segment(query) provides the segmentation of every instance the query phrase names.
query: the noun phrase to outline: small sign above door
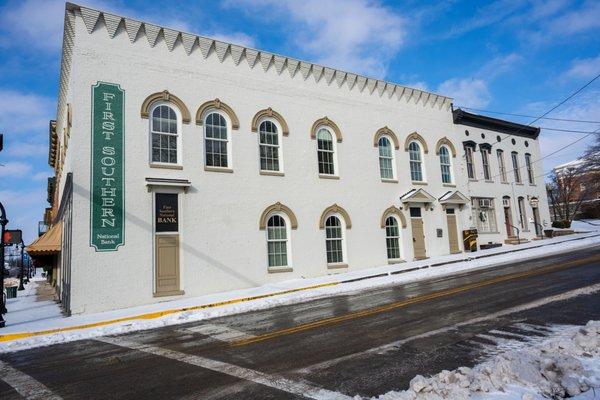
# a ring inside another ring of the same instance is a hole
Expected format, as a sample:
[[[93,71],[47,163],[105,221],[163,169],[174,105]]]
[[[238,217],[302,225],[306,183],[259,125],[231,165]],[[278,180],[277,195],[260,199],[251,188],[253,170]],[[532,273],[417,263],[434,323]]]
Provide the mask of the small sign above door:
[[[155,202],[155,232],[178,232],[178,195],[171,193],[156,193]]]

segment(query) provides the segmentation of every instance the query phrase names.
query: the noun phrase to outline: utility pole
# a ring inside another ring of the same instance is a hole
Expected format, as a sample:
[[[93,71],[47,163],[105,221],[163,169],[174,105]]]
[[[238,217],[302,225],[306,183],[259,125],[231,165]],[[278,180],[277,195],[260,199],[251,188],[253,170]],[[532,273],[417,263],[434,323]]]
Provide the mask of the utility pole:
[[[21,291],[21,290],[25,290],[24,285],[24,243],[22,239],[20,245],[21,246],[20,259],[20,281],[18,290]]]
[[[0,328],[5,327],[5,322],[2,315],[7,313],[5,304],[4,289],[4,272],[5,268],[4,264],[5,256],[5,249],[4,238],[5,228],[8,222],[6,217],[6,213],[4,207],[0,201],[0,224],[1,228],[0,233],[1,233],[0,238],[0,289],[2,290],[2,294],[0,304]]]

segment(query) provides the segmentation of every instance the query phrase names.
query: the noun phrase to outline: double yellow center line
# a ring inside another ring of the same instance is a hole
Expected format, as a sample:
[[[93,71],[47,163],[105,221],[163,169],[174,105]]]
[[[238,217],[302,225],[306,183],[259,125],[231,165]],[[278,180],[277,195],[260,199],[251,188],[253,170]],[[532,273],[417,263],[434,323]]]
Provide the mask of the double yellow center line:
[[[376,307],[350,313],[339,316],[326,318],[288,328],[267,333],[236,341],[230,342],[230,346],[241,346],[264,341],[278,337],[308,330],[324,326],[373,315],[385,312],[415,304],[453,295],[459,293],[508,281],[539,275],[545,274],[560,270],[578,266],[600,260],[600,254],[589,257],[524,272],[513,273],[498,277],[449,289],[437,291],[427,294]]]

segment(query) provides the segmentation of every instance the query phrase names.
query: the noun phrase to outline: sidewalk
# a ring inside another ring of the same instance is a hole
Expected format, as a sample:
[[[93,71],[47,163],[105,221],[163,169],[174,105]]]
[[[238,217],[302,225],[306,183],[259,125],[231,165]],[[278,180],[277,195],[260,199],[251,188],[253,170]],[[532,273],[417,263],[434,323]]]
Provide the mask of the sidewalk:
[[[430,259],[378,267],[363,270],[307,279],[298,279],[252,288],[219,293],[193,298],[188,298],[94,314],[62,317],[55,303],[50,300],[36,302],[33,294],[27,296],[27,292],[20,292],[22,303],[17,302],[9,307],[9,313],[4,317],[7,321],[6,328],[0,330],[0,352],[4,352],[105,335],[122,333],[184,323],[325,297],[382,286],[407,283],[430,278],[455,274],[459,272],[511,263],[517,260],[525,262],[529,259],[592,246],[600,244],[600,230],[486,250],[473,253],[465,253],[436,257]],[[11,316],[11,306],[16,315]],[[32,314],[25,317],[27,310]]]
[[[17,298],[7,299],[6,306],[8,313],[3,316],[7,327],[11,327],[18,330],[25,329],[32,324],[36,322],[62,318],[60,306],[54,299],[54,290],[38,272],[37,276],[33,277],[28,284],[24,284],[25,290],[21,291],[17,291]],[[0,334],[4,334],[4,330],[0,330]]]

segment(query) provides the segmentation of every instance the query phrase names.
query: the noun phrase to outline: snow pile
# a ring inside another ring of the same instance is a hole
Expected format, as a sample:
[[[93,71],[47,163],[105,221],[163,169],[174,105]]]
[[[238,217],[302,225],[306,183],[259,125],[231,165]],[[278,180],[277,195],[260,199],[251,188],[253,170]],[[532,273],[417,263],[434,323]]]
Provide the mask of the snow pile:
[[[429,378],[418,375],[411,380],[409,389],[402,392],[390,392],[377,398],[381,400],[421,400],[485,398],[520,399],[526,400],[540,398],[560,399],[577,396],[591,389],[597,391],[600,386],[600,321],[590,321],[583,327],[568,327],[559,334],[543,341],[526,343],[522,348],[499,354],[473,368],[462,367],[452,371],[445,370]]]

